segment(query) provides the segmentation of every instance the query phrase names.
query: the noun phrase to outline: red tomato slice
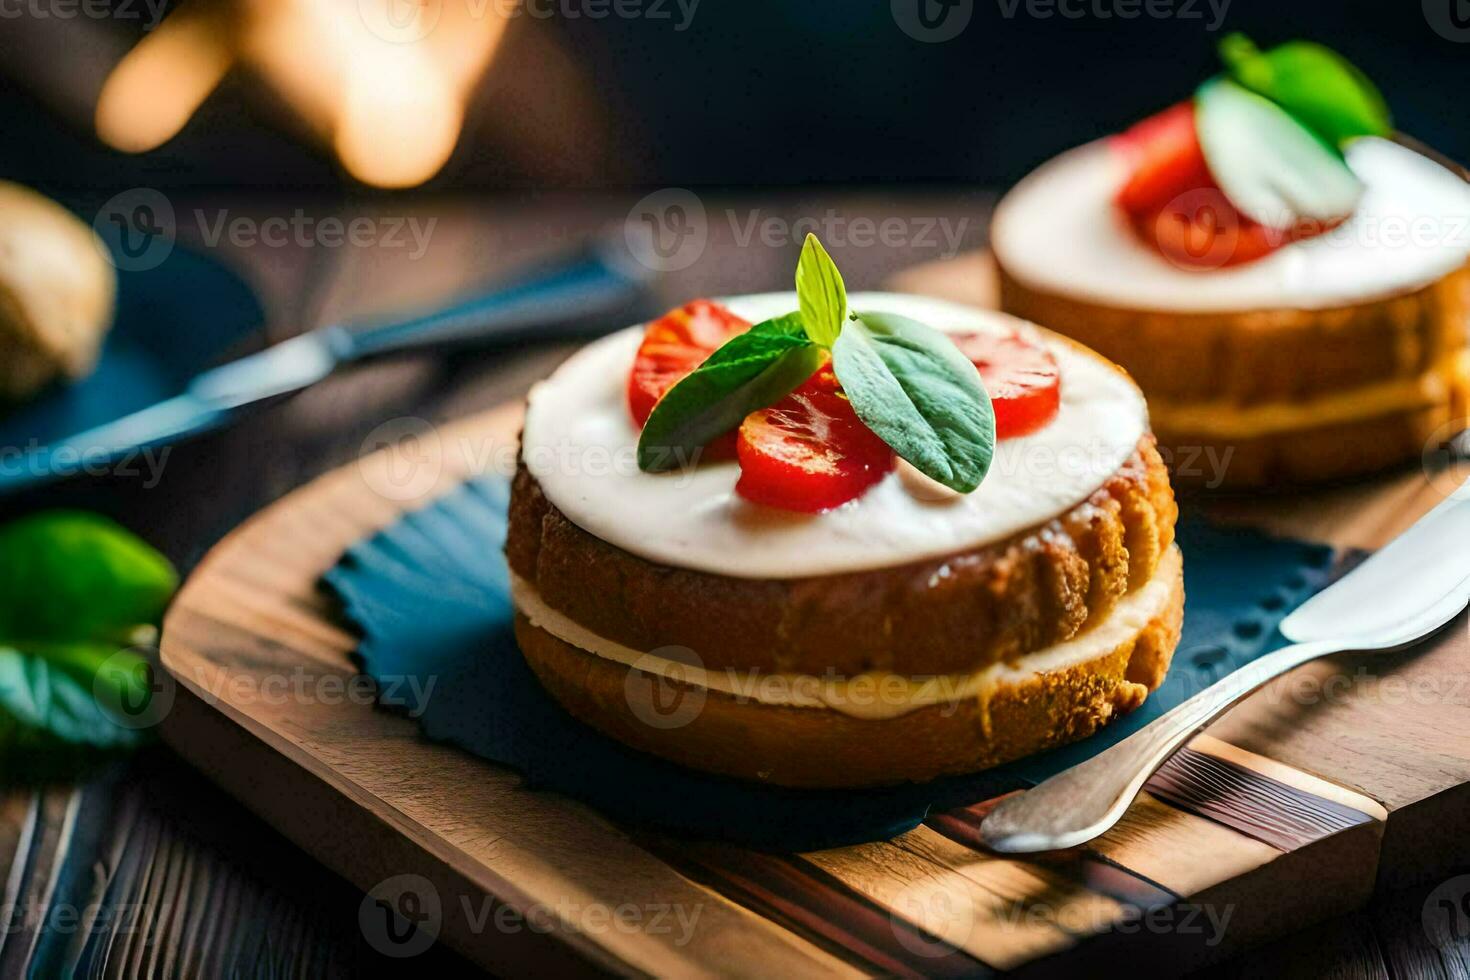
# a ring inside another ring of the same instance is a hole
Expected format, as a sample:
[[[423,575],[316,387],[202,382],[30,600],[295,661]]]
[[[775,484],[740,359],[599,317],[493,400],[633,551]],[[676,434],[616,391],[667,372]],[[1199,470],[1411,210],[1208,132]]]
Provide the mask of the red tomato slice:
[[[742,472],[735,488],[741,496],[756,503],[793,511],[816,513],[831,509],[861,495],[895,466],[894,452],[857,417],[829,364],[776,405],[750,414],[740,428],[737,452]]]
[[[1059,410],[1061,385],[1059,367],[1052,353],[1038,341],[1018,331],[1002,334],[978,331],[952,334],[955,343],[977,368],[988,392],[994,409],[997,439],[1015,438],[1035,432],[1051,422]]]
[[[1115,199],[1139,235],[1172,262],[1188,268],[1211,269],[1254,261],[1285,245],[1328,230],[1330,224],[1308,223],[1289,229],[1268,229],[1236,211],[1211,175],[1196,134],[1193,102],[1182,102],[1140,122],[1115,138],[1113,146],[1131,162],[1131,175]]]
[[[628,382],[628,405],[635,424],[640,428],[645,424],[659,398],[733,336],[748,329],[752,324],[715,302],[700,298],[673,310],[649,324],[637,353]]]
[[[1193,102],[1182,102],[1136,124],[1114,139],[1114,145],[1132,164],[1131,176],[1118,193],[1117,204],[1131,216],[1146,214],[1162,208],[1179,195],[1194,189],[1215,187],[1196,134]]]

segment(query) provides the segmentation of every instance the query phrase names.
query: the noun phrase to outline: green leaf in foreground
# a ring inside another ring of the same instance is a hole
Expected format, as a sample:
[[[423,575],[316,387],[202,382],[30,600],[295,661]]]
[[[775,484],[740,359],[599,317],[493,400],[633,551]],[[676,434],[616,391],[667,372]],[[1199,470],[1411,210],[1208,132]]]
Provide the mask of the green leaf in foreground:
[[[944,334],[914,320],[894,314],[858,314],[844,327],[833,349],[833,367],[858,416],[898,454],[924,474],[957,492],[968,493],[980,485],[990,467],[995,443],[995,425],[992,404],[975,367]]]
[[[689,464],[709,441],[738,427],[748,414],[777,402],[819,368],[823,352],[808,339],[800,314],[793,313],[757,324],[728,341],[660,399],[643,428],[637,451],[638,466],[646,472],[658,472]]]
[[[1275,103],[1335,148],[1358,136],[1387,136],[1392,130],[1390,112],[1380,92],[1362,72],[1340,55],[1323,45],[1304,41],[1287,42],[1264,53],[1244,34],[1234,33],[1221,40],[1220,54],[1234,81]]]
[[[1204,84],[1195,95],[1197,135],[1210,170],[1231,203],[1244,215],[1270,228],[1287,228],[1303,220],[1326,222],[1343,218],[1354,212],[1365,188],[1335,149],[1272,102],[1228,79],[1218,78]]]
[[[148,737],[143,725],[129,723],[129,719],[144,716],[149,697],[146,662],[140,656],[105,645],[74,644],[22,651],[0,646],[0,758],[7,777],[18,774],[32,778],[59,775],[82,763],[96,750],[116,750],[134,747]]]
[[[0,643],[24,648],[28,642],[62,642],[95,641],[126,645],[139,625],[156,624],[177,585],[177,574],[165,558],[120,526],[102,516],[81,512],[55,511],[24,518],[0,528]]]
[[[800,312],[809,338],[815,343],[828,348],[834,344],[844,325],[847,303],[845,284],[839,270],[816,236],[808,233],[799,260],[795,278]]]
[[[176,572],[160,554],[113,522],[93,514],[59,511],[35,515],[0,528],[0,772],[7,777],[54,778],[82,767],[98,751],[128,748],[148,738],[150,686],[147,661],[127,648],[141,630],[155,628],[177,584]]]

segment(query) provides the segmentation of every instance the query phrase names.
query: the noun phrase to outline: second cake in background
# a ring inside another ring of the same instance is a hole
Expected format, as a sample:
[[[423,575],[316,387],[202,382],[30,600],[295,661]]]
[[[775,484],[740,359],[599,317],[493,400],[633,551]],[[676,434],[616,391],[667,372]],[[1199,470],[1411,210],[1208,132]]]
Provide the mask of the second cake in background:
[[[1229,71],[1203,85],[1194,98],[1146,120],[1118,137],[1077,148],[1043,165],[1005,196],[991,230],[1005,310],[1071,335],[1128,368],[1148,396],[1153,423],[1181,483],[1252,487],[1353,476],[1418,457],[1430,442],[1453,434],[1452,420],[1465,416],[1470,373],[1466,326],[1470,310],[1470,183],[1414,149],[1389,139],[1389,120],[1376,91],[1350,65],[1320,46],[1297,42],[1262,53],[1237,35],[1221,46]]]

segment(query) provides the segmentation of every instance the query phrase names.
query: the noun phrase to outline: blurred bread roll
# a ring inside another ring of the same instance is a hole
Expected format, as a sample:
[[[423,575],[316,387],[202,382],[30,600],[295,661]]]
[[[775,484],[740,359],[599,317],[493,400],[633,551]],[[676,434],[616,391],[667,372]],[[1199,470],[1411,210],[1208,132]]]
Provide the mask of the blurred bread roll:
[[[63,207],[26,187],[0,180],[0,402],[26,399],[54,380],[81,378],[91,371],[112,320],[116,293],[116,274],[103,245],[91,228]]]

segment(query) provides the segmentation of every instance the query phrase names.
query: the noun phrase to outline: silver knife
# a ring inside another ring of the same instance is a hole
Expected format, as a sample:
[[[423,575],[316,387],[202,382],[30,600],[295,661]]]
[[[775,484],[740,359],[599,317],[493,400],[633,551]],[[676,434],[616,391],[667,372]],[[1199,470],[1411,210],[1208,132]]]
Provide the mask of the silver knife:
[[[1028,853],[1074,847],[1101,835],[1120,819],[1150,776],[1197,732],[1250,693],[1281,674],[1320,657],[1350,651],[1390,651],[1412,645],[1446,626],[1470,603],[1470,480],[1453,495],[1343,578],[1302,605],[1282,622],[1280,630],[1293,643],[1237,670],[1122,741],[1082,763],[1000,803],[981,823],[981,835],[988,848],[1002,853]]]
[[[76,471],[78,467],[105,464],[136,449],[162,445],[224,425],[242,408],[310,387],[344,365],[376,356],[419,349],[492,343],[501,344],[568,339],[606,328],[613,316],[622,314],[628,323],[635,321],[648,274],[610,244],[598,243],[529,274],[433,312],[387,322],[322,327],[194,377],[182,394],[108,423],[33,450],[23,466],[16,466],[0,488],[6,493],[45,481],[52,472]]]

